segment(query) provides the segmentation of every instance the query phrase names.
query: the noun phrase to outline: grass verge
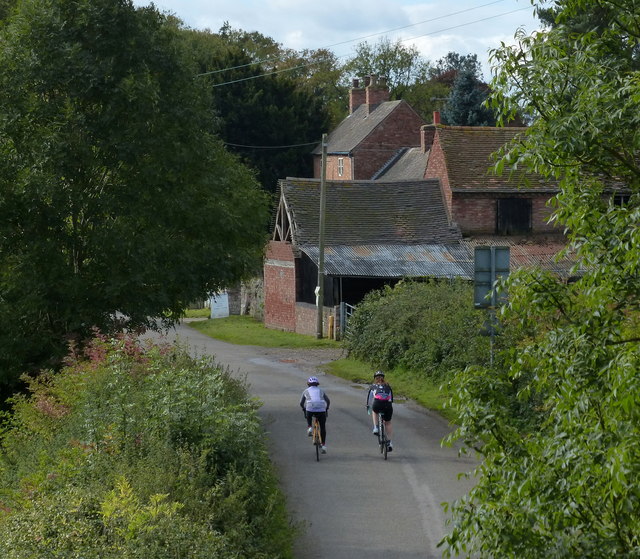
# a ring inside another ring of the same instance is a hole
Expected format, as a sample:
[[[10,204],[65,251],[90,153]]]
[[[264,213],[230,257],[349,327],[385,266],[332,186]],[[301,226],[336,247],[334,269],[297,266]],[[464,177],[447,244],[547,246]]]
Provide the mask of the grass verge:
[[[451,396],[441,384],[427,379],[417,377],[413,374],[402,370],[385,371],[388,382],[392,385],[395,398],[398,400],[404,397],[412,400],[426,408],[437,412],[450,422],[455,422],[455,416],[450,408],[444,406]],[[371,365],[353,358],[345,358],[325,364],[321,368],[324,372],[334,375],[354,383],[363,384],[371,382],[373,369]]]
[[[262,323],[251,317],[233,315],[225,318],[212,319],[190,323],[190,326],[213,338],[239,345],[253,345],[265,347],[300,348],[341,348],[340,342],[327,339],[318,339],[312,336],[304,335],[265,328]]]

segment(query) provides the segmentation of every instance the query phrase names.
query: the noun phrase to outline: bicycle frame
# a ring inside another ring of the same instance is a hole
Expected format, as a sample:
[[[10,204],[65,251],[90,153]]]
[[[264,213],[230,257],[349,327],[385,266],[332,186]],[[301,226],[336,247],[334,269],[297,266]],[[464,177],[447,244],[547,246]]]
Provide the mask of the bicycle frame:
[[[321,439],[320,424],[318,420],[317,416],[313,415],[312,420],[312,442],[315,447],[316,456],[316,460],[319,461],[320,450],[321,446]]]

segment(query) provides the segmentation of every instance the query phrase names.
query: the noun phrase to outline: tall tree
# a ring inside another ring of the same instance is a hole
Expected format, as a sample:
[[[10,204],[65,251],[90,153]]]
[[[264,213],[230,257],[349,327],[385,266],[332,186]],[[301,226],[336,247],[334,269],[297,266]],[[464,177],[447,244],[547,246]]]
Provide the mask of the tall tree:
[[[271,70],[254,61],[254,57],[246,48],[247,35],[241,34],[242,42],[229,42],[236,34],[222,33],[217,35],[206,32],[186,30],[185,34],[199,66],[200,80],[211,89],[213,103],[212,108],[218,119],[220,134],[230,150],[238,154],[246,164],[254,168],[265,191],[274,192],[279,179],[288,176],[312,176],[311,149],[329,128],[329,115],[324,97],[305,85],[307,73],[299,74],[302,64],[294,64],[295,71],[291,71],[288,60],[270,59]]]
[[[489,93],[488,87],[477,79],[473,73],[467,70],[463,70],[458,73],[442,112],[442,122],[449,125],[464,126],[495,126],[496,120],[493,111],[484,105]]]
[[[250,172],[226,151],[214,135],[208,93],[194,77],[196,70],[186,55],[176,27],[152,7],[135,10],[130,0],[23,0],[0,36],[0,382],[11,385],[20,372],[53,363],[64,353],[67,340],[84,338],[94,326],[108,333],[124,326],[131,328],[155,326],[155,316],[175,320],[191,300],[228,285],[259,269],[269,206]]]
[[[530,37],[519,32],[515,47],[504,46],[493,55],[500,68],[493,85],[493,101],[505,120],[522,110],[534,120],[517,143],[504,150],[501,163],[518,164],[559,181],[561,191],[554,201],[554,219],[566,227],[577,262],[578,281],[566,284],[549,274],[533,271],[515,273],[509,287],[510,302],[504,317],[524,327],[531,339],[514,353],[510,369],[466,371],[457,394],[462,426],[458,434],[481,451],[484,459],[478,470],[478,482],[467,498],[454,505],[454,526],[447,540],[451,553],[464,551],[475,557],[564,558],[634,557],[640,553],[640,495],[636,481],[640,475],[640,376],[640,136],[638,48],[640,37],[637,3],[632,0],[558,0],[554,26]],[[574,23],[590,19],[598,24],[579,31]]]
[[[366,42],[360,43],[356,48],[356,54],[345,63],[344,68],[345,73],[344,78],[349,82],[354,78],[359,78],[369,75],[386,76],[392,99],[402,99],[404,95],[414,84],[423,81],[430,68],[429,62],[422,57],[416,47],[407,47],[399,40],[393,43],[387,37],[383,37],[377,43],[372,45]]]
[[[455,52],[449,52],[446,56],[438,60],[429,71],[429,78],[439,81],[453,87],[455,79],[459,73],[465,72],[473,76],[478,80],[482,80],[482,74],[481,65],[476,54],[462,55]]]

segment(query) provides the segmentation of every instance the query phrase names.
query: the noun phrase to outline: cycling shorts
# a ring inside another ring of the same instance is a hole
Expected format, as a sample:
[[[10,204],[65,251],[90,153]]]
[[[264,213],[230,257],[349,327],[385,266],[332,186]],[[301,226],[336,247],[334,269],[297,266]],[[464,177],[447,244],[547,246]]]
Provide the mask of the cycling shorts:
[[[393,407],[391,402],[378,400],[374,399],[372,405],[372,411],[376,413],[380,413],[380,412],[384,413],[384,421],[391,421],[393,413]]]

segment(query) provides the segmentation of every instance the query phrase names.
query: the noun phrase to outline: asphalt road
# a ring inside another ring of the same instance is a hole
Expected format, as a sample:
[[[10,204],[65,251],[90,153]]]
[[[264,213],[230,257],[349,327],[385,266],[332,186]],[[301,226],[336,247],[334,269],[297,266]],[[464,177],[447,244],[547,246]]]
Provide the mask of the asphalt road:
[[[453,500],[467,492],[473,481],[457,476],[473,469],[475,463],[470,457],[459,457],[456,449],[441,446],[441,440],[452,430],[441,418],[410,403],[394,403],[394,449],[385,462],[371,433],[371,421],[365,410],[365,387],[328,375],[317,375],[331,402],[327,426],[327,453],[317,462],[299,404],[310,371],[303,363],[255,346],[238,346],[214,340],[185,325],[180,325],[166,335],[171,340],[177,338],[189,346],[194,355],[212,355],[235,374],[247,380],[251,393],[262,401],[261,414],[267,434],[271,457],[278,471],[292,517],[301,529],[295,548],[296,559],[421,559],[442,557],[442,550],[436,546],[446,532],[443,502]]]

